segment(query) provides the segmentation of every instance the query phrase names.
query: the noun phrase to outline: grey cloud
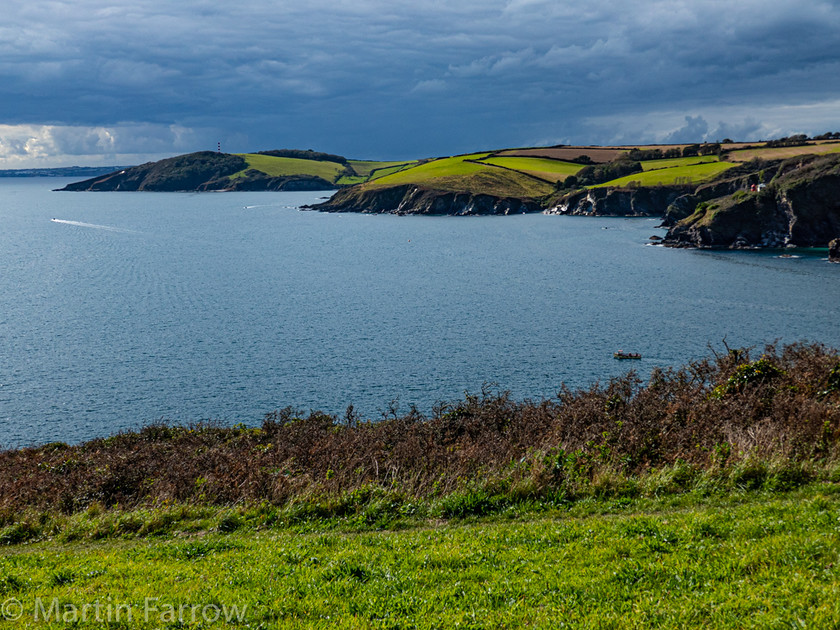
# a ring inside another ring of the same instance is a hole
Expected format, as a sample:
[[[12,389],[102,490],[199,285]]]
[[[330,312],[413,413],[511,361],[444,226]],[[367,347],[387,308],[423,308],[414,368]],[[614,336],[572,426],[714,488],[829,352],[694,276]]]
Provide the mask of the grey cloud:
[[[669,143],[676,143],[697,142],[706,139],[708,132],[708,123],[700,116],[685,116],[685,126],[672,132],[665,137],[665,141]]]
[[[0,122],[19,124],[59,124],[66,127],[165,129],[174,124],[196,130],[189,135],[198,149],[217,136],[235,150],[277,146],[302,146],[374,157],[399,157],[526,143],[532,138],[560,137],[585,142],[606,142],[620,133],[586,124],[590,118],[616,116],[628,121],[653,111],[683,112],[678,123],[651,120],[635,126],[637,138],[700,132],[682,120],[703,113],[703,120],[746,120],[757,107],[804,104],[840,99],[840,88],[832,78],[840,74],[840,9],[832,2],[817,0],[804,5],[797,0],[723,2],[718,0],[629,0],[622,5],[622,20],[615,20],[615,3],[608,0],[574,3],[551,0],[463,0],[459,3],[358,0],[352,3],[245,0],[234,5],[201,0],[141,0],[118,7],[110,0],[39,3],[10,0],[0,32]],[[153,144],[169,154],[167,135],[153,133]],[[758,134],[758,129],[719,124],[717,128]],[[724,119],[715,108],[742,108]],[[839,126],[830,119],[819,122],[819,129]]]

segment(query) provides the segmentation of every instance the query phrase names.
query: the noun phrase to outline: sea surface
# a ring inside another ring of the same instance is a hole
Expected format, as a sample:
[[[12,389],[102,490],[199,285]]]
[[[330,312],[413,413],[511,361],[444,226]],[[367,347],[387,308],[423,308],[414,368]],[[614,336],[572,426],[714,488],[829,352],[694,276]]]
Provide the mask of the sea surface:
[[[729,347],[754,346],[759,351],[768,342],[813,341],[840,348],[840,266],[826,262],[826,252],[712,252],[667,249],[648,245],[649,236],[663,233],[656,220],[527,215],[504,217],[412,217],[321,213],[298,210],[329,193],[52,193],[69,179],[0,179],[0,446],[11,447],[57,441],[78,442],[159,421],[189,423],[208,420],[258,425],[265,413],[287,406],[342,414],[350,403],[367,418],[378,419],[396,403],[403,412],[413,405],[428,414],[436,402],[456,400],[487,385],[510,391],[517,399],[552,397],[564,383],[577,389],[633,369],[645,378],[654,366],[677,366]],[[642,353],[642,361],[614,361],[617,349]]]

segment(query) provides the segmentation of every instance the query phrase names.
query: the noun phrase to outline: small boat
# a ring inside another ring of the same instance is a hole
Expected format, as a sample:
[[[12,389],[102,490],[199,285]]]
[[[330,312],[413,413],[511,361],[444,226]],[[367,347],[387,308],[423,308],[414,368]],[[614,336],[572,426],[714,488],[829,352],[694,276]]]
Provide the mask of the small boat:
[[[640,353],[634,353],[624,352],[620,350],[614,353],[614,358],[619,360],[632,359],[641,359],[642,357]]]

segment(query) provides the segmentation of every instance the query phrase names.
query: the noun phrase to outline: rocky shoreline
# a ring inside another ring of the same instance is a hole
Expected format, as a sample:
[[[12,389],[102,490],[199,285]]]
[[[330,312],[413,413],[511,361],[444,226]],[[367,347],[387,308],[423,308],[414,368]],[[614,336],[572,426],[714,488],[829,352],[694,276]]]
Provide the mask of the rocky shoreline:
[[[304,207],[304,209],[326,212],[351,212],[375,214],[477,216],[482,215],[505,215],[542,212],[544,208],[535,200],[510,197],[498,197],[487,194],[433,190],[413,184],[378,188],[348,188],[337,191],[327,202]]]
[[[765,161],[758,159],[731,167],[720,177],[699,186],[688,184],[666,186],[578,187],[573,184],[556,182],[553,194],[529,197],[515,191],[504,197],[490,194],[468,183],[459,191],[460,182],[383,185],[368,184],[340,187],[330,199],[304,209],[326,212],[348,212],[381,214],[473,216],[536,213],[585,216],[660,217],[668,232],[661,242],[666,246],[723,249],[783,248],[788,247],[831,247],[831,260],[840,260],[840,153],[818,155],[806,154],[785,160]],[[250,168],[242,156],[205,151],[131,167],[64,186],[64,191],[335,191],[337,185],[318,176],[302,174],[276,176]],[[284,152],[282,156],[295,157],[301,152]]]
[[[586,216],[663,216],[669,205],[682,195],[691,190],[684,187],[658,187],[654,188],[594,188],[578,191],[564,197],[557,203],[545,210],[546,214]]]
[[[693,195],[675,200],[666,214],[666,223],[671,222],[669,231],[663,242],[665,246],[722,249],[739,249],[805,247],[825,247],[840,235],[840,155],[822,157],[809,156],[781,162],[774,169],[764,168],[752,175],[699,188]],[[715,196],[715,187],[722,187],[728,194]]]

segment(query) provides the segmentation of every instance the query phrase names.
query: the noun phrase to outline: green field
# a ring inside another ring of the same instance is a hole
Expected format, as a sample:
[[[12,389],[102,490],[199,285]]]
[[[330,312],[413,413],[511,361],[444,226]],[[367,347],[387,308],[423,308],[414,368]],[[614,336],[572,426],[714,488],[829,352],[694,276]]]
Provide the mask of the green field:
[[[227,534],[205,531],[142,540],[62,543],[48,541],[6,549],[0,557],[0,588],[6,627],[57,628],[75,627],[428,628],[566,628],[828,628],[840,625],[840,503],[837,484],[823,482],[789,494],[743,493],[706,498],[695,495],[643,501],[601,500],[539,514],[511,511],[493,520],[421,523],[400,531],[303,530],[277,525],[258,531],[245,527]]]
[[[386,176],[376,180],[377,185],[397,185],[407,183],[423,183],[437,178],[457,176],[470,175],[483,171],[489,168],[467,160],[477,160],[486,156],[490,153],[481,153],[470,155],[436,159],[418,165]]]
[[[374,180],[410,167],[418,162],[395,162],[373,161],[365,161],[349,160],[348,163],[357,174],[356,176],[351,176],[343,175],[335,182],[340,185],[354,185]]]
[[[414,161],[378,161],[348,160],[354,171],[360,176],[368,178],[373,174],[374,177],[381,176],[380,171],[390,171],[395,168],[406,167],[417,163]]]
[[[723,162],[711,162],[686,166],[679,166],[671,168],[651,170],[640,173],[636,173],[600,184],[594,187],[619,187],[626,186],[633,182],[637,182],[642,186],[672,185],[683,184],[697,184],[706,181],[735,166],[735,164]]]
[[[311,160],[259,154],[242,154],[248,164],[247,168],[233,175],[233,179],[244,176],[247,169],[255,169],[273,177],[300,175],[316,176],[339,185],[369,184],[380,187],[415,184],[446,191],[538,198],[553,193],[552,185],[578,173],[584,167],[580,164],[539,156],[500,156],[493,152],[482,152],[423,161],[395,161],[347,160],[355,175],[348,173],[345,165],[337,162]],[[717,156],[694,156],[696,157],[642,161],[644,172],[603,183],[597,186],[625,186],[632,181],[644,186],[667,185],[704,182],[732,166],[730,162],[719,163]],[[745,159],[751,154],[733,151],[733,161]],[[840,150],[840,145],[826,145],[826,151]]]
[[[523,172],[552,182],[564,179],[569,176],[577,173],[583,166],[575,163],[543,158],[517,157],[489,157],[481,160],[485,163]]]
[[[689,166],[704,163],[719,162],[717,155],[708,155],[706,156],[699,156],[680,158],[669,159],[649,160],[642,161],[641,164],[644,171],[658,170],[662,169]]]
[[[248,169],[258,170],[272,177],[280,177],[298,175],[316,176],[341,185],[351,185],[363,183],[401,170],[417,163],[411,162],[356,160],[348,160],[348,164],[357,175],[347,175],[345,166],[341,163],[329,161],[323,161],[258,154],[241,154],[248,164],[247,168],[231,176],[235,179],[243,176]]]
[[[254,169],[265,173],[273,177],[297,175],[310,175],[320,177],[330,182],[334,182],[344,170],[344,166],[336,162],[330,162],[256,154],[242,154],[248,164],[248,169]],[[243,176],[245,170],[231,177]]]
[[[380,187],[413,183],[445,190],[492,194],[500,196],[526,196],[535,198],[552,193],[552,184],[579,172],[584,167],[578,164],[539,157],[499,157],[487,152],[468,155],[437,159],[381,177],[373,185]],[[648,186],[702,183],[732,167],[732,163],[721,163],[716,156],[701,156],[695,157],[646,161],[642,163],[645,172],[635,174],[600,184],[599,187],[614,186],[625,186],[632,182],[638,182],[642,186]]]
[[[367,185],[379,187],[413,184],[424,185],[445,191],[489,194],[502,197],[539,197],[550,193],[553,189],[550,184],[523,173],[482,164],[478,161],[490,156],[489,152],[472,154],[438,159],[423,163],[377,179]]]

